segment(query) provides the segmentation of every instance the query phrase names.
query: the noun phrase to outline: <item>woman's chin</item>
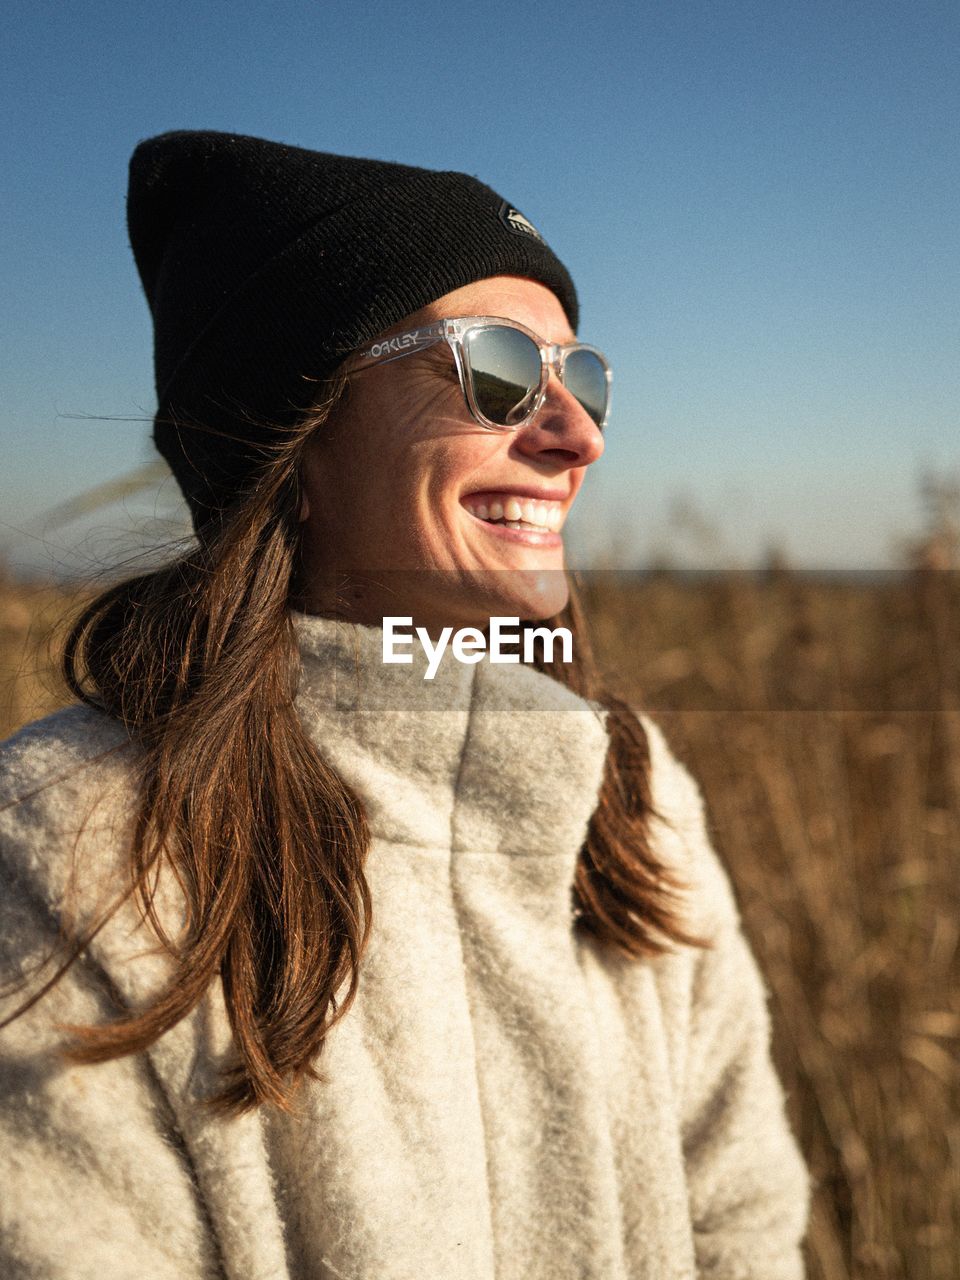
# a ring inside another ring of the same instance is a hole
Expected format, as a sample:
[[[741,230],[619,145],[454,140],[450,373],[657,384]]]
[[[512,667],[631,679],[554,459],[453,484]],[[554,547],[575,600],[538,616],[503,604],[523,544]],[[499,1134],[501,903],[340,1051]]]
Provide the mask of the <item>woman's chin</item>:
[[[386,616],[410,616],[418,625],[487,628],[491,618],[516,618],[523,622],[544,620],[559,614],[569,600],[569,584],[561,560],[560,567],[393,569],[360,573],[341,571],[329,578],[311,580],[309,593],[295,606],[309,612],[335,615],[378,626]]]
[[[482,596],[482,607],[488,622],[490,617],[511,617],[526,621],[538,621],[558,615],[569,600],[569,586],[565,571],[561,568],[500,570],[482,576],[477,604]]]

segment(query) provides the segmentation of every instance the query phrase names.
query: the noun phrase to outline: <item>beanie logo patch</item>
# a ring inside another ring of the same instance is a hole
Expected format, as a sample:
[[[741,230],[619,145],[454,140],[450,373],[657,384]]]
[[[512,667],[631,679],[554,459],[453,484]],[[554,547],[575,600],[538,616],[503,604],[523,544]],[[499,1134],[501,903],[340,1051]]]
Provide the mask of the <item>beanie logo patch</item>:
[[[515,233],[532,238],[544,244],[543,236],[539,231],[521,212],[504,201],[500,209],[500,219],[508,229]]]

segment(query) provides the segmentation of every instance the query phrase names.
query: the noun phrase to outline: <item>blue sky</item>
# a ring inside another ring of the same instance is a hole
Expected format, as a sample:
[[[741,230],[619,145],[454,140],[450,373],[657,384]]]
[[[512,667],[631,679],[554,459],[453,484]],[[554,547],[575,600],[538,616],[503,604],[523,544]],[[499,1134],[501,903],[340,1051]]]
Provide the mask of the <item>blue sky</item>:
[[[570,268],[582,299],[581,336],[606,350],[615,369],[615,400],[606,453],[585,486],[572,535],[584,561],[610,548],[632,565],[673,541],[688,563],[753,563],[771,542],[810,567],[874,567],[889,563],[892,538],[916,528],[918,472],[960,470],[960,167],[960,5],[876,0],[531,6],[501,3],[328,5],[297,0],[139,3],[18,0],[7,6],[0,75],[3,116],[0,296],[0,545],[15,562],[63,565],[108,554],[134,520],[174,503],[170,485],[88,521],[36,536],[38,512],[153,457],[147,421],[153,406],[150,321],[127,243],[124,210],[127,161],[138,139],[171,128],[218,128],[329,150],[475,173],[528,215]],[[719,530],[718,544],[699,547],[676,527],[675,511],[686,502]]]

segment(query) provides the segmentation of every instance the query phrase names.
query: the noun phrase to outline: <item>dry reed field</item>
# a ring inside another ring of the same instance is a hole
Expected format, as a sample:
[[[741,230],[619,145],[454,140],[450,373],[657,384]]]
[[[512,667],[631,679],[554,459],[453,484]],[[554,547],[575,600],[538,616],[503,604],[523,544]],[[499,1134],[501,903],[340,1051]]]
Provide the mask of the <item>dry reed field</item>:
[[[960,1275],[960,598],[960,574],[922,570],[896,578],[830,576],[812,580],[795,574],[654,576],[633,585],[621,576],[588,583],[600,651],[615,683],[652,712],[703,787],[715,845],[731,873],[747,930],[770,988],[777,1061],[816,1190],[807,1250],[811,1280],[953,1280]]]
[[[653,713],[704,790],[715,845],[731,873],[748,933],[770,988],[777,1064],[787,1090],[792,1121],[813,1173],[815,1201],[807,1248],[810,1280],[955,1280],[960,1270],[960,574],[933,570],[886,577],[807,577],[795,573],[592,575],[582,584],[598,654],[618,690]],[[0,581],[0,738],[64,700],[49,672],[49,631],[70,601],[60,588]]]

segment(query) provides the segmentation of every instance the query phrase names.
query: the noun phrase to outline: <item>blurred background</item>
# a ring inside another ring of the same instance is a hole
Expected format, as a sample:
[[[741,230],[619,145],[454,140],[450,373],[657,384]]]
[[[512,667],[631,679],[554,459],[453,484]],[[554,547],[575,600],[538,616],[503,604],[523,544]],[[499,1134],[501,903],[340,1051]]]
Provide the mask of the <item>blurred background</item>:
[[[98,581],[139,569],[187,533],[185,511],[149,440],[153,393],[150,321],[125,235],[126,164],[138,139],[183,126],[245,132],[313,148],[475,173],[526,213],[572,271],[582,302],[581,336],[607,351],[616,374],[606,454],[588,478],[569,529],[570,561],[579,568],[609,682],[652,711],[702,784],[714,834],[770,988],[775,1053],[817,1193],[807,1248],[811,1278],[952,1280],[960,1275],[960,807],[960,324],[959,9],[955,2],[695,0],[685,5],[573,4],[539,10],[502,3],[335,6],[298,0],[173,0],[161,6],[10,0],[0,53],[2,199],[0,462],[0,737],[67,700],[53,668],[66,617]]]

